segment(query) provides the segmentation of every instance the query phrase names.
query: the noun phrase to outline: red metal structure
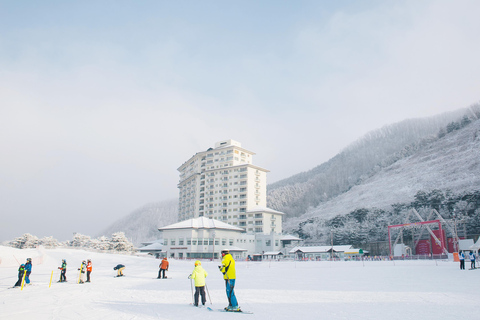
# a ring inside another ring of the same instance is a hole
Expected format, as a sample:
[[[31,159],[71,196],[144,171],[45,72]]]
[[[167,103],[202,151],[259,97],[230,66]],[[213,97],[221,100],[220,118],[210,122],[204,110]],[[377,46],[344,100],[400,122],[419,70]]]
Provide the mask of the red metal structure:
[[[390,255],[391,257],[392,255],[391,233],[391,229],[400,228],[412,228],[425,226],[434,240],[437,245],[440,246],[442,252],[447,253],[445,246],[444,236],[440,236],[440,240],[428,226],[430,224],[438,224],[438,231],[440,235],[443,235],[442,225],[440,220],[431,220],[427,221],[408,223],[388,226],[389,245]],[[397,237],[395,244],[396,244],[399,238]]]

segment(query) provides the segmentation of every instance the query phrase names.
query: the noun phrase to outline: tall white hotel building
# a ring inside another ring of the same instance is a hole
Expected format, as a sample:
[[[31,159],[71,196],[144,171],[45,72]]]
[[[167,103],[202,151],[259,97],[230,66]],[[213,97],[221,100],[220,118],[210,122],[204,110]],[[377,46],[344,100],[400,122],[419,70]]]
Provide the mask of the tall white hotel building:
[[[283,213],[270,209],[266,207],[266,176],[269,171],[263,168],[253,165],[253,157],[255,153],[241,147],[241,143],[233,140],[226,140],[215,143],[215,147],[195,154],[177,169],[180,173],[179,188],[179,221],[195,218],[202,217],[218,220],[243,229],[248,233],[263,234],[282,234],[282,219]]]

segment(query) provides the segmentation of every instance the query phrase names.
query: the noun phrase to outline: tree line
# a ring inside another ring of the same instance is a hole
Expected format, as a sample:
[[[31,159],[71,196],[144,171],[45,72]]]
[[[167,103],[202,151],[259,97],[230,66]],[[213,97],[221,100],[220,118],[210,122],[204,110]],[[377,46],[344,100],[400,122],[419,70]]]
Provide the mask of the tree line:
[[[40,239],[34,235],[27,233],[8,242],[5,245],[20,249],[35,248],[41,245],[47,248],[66,247],[71,247],[86,248],[98,250],[107,250],[119,252],[131,252],[135,250],[134,245],[128,240],[123,232],[117,232],[112,234],[111,239],[104,236],[93,239],[89,236],[78,233],[75,233],[72,240],[68,240],[63,242],[60,242],[51,236],[42,238]]]

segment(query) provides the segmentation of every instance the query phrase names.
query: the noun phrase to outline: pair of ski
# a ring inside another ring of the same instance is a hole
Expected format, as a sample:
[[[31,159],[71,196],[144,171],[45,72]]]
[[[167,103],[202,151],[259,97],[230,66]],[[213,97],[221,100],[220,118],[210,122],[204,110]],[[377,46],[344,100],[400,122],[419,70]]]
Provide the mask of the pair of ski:
[[[231,310],[231,311],[224,309],[214,309],[208,306],[206,308],[208,311],[219,312],[225,312],[236,313],[253,314],[253,312],[249,311],[239,310],[235,311]],[[200,308],[204,308],[206,307],[204,306],[196,306],[195,307]],[[191,306],[195,306],[191,303],[190,304]]]
[[[219,309],[214,309],[210,307],[207,307],[207,310],[211,311],[222,312],[240,313],[247,314],[253,314],[253,312],[249,311],[240,310],[240,309],[235,311],[233,310]]]

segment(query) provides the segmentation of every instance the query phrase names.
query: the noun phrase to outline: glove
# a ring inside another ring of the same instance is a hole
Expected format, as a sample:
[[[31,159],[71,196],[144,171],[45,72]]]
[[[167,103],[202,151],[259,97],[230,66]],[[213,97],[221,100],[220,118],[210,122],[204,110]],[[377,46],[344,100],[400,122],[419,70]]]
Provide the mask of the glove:
[[[191,279],[191,273],[188,277],[188,279]]]
[[[223,267],[219,265],[218,267],[220,271],[222,268]]]

